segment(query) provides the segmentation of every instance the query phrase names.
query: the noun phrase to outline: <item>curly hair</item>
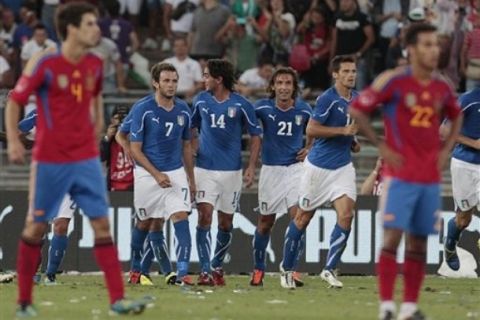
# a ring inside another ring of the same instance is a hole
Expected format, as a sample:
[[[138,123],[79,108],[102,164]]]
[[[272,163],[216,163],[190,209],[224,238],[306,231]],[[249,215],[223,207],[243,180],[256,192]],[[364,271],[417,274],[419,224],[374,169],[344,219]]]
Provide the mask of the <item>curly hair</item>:
[[[207,61],[207,65],[210,75],[214,78],[222,78],[222,82],[225,88],[230,91],[234,91],[234,85],[236,84],[236,80],[233,65],[228,61],[224,59],[211,59]]]

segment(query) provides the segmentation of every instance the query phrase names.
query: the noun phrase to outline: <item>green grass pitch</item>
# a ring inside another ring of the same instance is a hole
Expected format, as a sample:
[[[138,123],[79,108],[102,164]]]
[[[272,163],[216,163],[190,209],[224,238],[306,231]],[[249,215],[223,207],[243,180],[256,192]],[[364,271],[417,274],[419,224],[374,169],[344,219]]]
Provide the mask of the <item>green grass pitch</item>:
[[[152,287],[126,285],[128,297],[140,297],[151,294],[155,299],[142,315],[133,317],[137,319],[196,319],[215,320],[238,319],[254,320],[263,319],[377,319],[377,293],[375,277],[341,277],[345,287],[341,289],[328,289],[318,276],[308,276],[304,278],[306,285],[295,290],[285,290],[280,287],[278,276],[266,275],[264,287],[253,288],[249,286],[249,278],[245,276],[226,276],[227,286],[222,288],[191,287],[187,288],[168,286],[163,283],[163,277],[157,276],[153,278],[156,285]],[[40,315],[37,319],[63,320],[93,320],[108,319],[108,300],[101,276],[83,276],[59,275],[58,280],[60,284],[56,286],[39,285],[35,287],[35,303]],[[434,276],[426,277],[422,291],[420,306],[430,319],[480,319],[480,279],[446,279]],[[0,284],[0,320],[14,319],[16,288],[16,283]],[[399,278],[396,295],[399,299],[401,295],[401,278]]]

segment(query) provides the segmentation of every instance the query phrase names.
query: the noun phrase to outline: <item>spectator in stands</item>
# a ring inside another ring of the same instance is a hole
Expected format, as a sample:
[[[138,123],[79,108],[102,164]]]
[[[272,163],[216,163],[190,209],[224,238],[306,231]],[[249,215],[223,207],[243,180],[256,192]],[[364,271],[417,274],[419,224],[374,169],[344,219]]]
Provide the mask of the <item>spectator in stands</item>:
[[[257,67],[247,70],[241,74],[237,85],[237,89],[241,95],[248,97],[254,96],[259,97],[264,94],[269,81],[273,73],[273,69],[274,67],[272,63],[266,60],[259,62]]]
[[[161,15],[162,7],[164,2],[160,0],[147,0],[148,18],[148,32],[147,37],[144,41],[142,45],[142,49],[147,49],[156,50],[158,47],[157,39],[158,31],[158,25],[159,27],[158,19]]]
[[[226,37],[229,30],[235,25],[235,21],[231,17],[231,13],[229,8],[219,3],[218,0],[202,0],[200,4],[194,12],[191,34],[189,34],[189,42],[191,57],[197,60],[205,60],[217,58],[222,58],[226,50]]]
[[[120,54],[117,46],[113,40],[105,37],[101,37],[99,42],[96,47],[92,48],[91,51],[95,54],[99,56],[103,61],[103,90],[109,92],[113,92],[116,90],[124,94],[127,90],[125,83],[125,76],[122,63]]]
[[[10,56],[13,52],[13,38],[15,30],[17,26],[15,22],[15,17],[13,11],[9,9],[3,9],[2,14],[1,26],[0,35],[0,39],[3,40],[4,47],[7,51],[6,53]],[[11,62],[13,60],[7,59]]]
[[[237,23],[239,20],[239,18],[243,18],[243,19],[239,21],[247,21],[249,17],[250,18],[256,19],[259,15],[260,13],[260,9],[257,3],[257,1],[253,0],[233,0],[233,2],[231,6],[232,13],[237,19]]]
[[[314,6],[305,15],[297,28],[297,32],[303,36],[303,42],[307,48],[309,54],[311,58],[311,64],[310,69],[302,74],[301,76],[305,83],[305,87],[313,89],[326,89],[329,85],[329,79],[330,79],[328,71],[329,58],[329,54],[331,47],[331,29],[326,20],[326,12],[324,8],[319,6]]]
[[[270,0],[269,5],[265,8],[262,13],[265,17],[266,21],[262,29],[261,34],[264,45],[260,54],[262,59],[269,59],[276,65],[288,65],[289,53],[292,47],[293,43],[296,23],[293,14],[287,11],[283,0]]]
[[[231,61],[235,68],[237,74],[243,73],[246,70],[255,67],[261,40],[261,38],[258,33],[259,28],[254,17],[241,17],[235,19],[236,23],[234,27],[229,33],[228,55],[228,60]]]
[[[471,18],[472,24],[473,29],[466,33],[465,39],[462,50],[460,62],[460,66],[462,74],[466,76],[466,89],[471,90],[476,87],[480,87],[480,11],[479,13],[480,8],[477,8],[477,12],[474,13]]]
[[[172,40],[181,37],[188,37],[189,33],[191,32],[193,19],[193,13],[200,3],[200,0],[188,0],[187,2],[184,0],[166,0],[165,4],[163,8],[164,12],[163,19],[163,25],[167,38]]]
[[[182,37],[174,39],[174,47],[173,45],[174,56],[166,59],[163,61],[173,65],[177,71],[179,77],[177,89],[177,95],[183,98],[191,98],[203,88],[202,68],[198,62],[188,56],[188,46],[186,38]]]
[[[133,163],[131,159],[124,151],[122,147],[118,144],[114,138],[123,120],[128,113],[128,107],[119,106],[115,108],[112,114],[108,128],[105,136],[102,140],[100,146],[101,160],[106,163],[107,173],[107,186],[109,191],[129,191],[133,190]]]
[[[37,16],[36,11],[37,9],[36,2],[29,1],[22,4],[20,11],[20,16],[22,21],[15,30],[13,37],[13,46],[18,53],[20,53],[23,46],[32,37],[35,26],[41,23]],[[48,37],[52,39],[53,30],[48,30],[47,28]]]
[[[120,11],[120,4],[115,0],[105,0],[105,6],[108,16],[100,20],[99,23],[103,37],[107,37],[115,42],[121,55],[121,60],[124,65],[124,68],[128,70],[129,58],[132,53],[138,51],[139,43],[137,35],[131,23],[120,17],[119,13]]]
[[[55,18],[55,13],[60,3],[60,0],[44,0],[41,12],[41,19],[42,23],[46,26],[48,30],[55,30],[55,26],[54,22]],[[56,40],[56,37],[52,38],[52,39]],[[53,37],[55,34],[54,32]]]
[[[139,22],[138,18],[142,4],[142,0],[117,0],[120,6],[119,11],[120,15],[124,16],[128,15],[129,21],[133,24],[134,28],[138,28],[139,24]]]
[[[332,48],[330,52],[330,57],[332,58],[337,55],[355,55],[357,59],[357,88],[362,89],[367,85],[369,78],[369,66],[366,55],[367,52],[373,44],[375,39],[373,27],[368,16],[367,16],[359,10],[355,0],[340,0],[339,11],[336,17],[335,23],[332,34]]]
[[[28,61],[33,55],[50,47],[55,47],[56,43],[52,40],[48,38],[48,33],[46,27],[42,24],[37,24],[34,28],[33,34],[31,39],[24,44],[21,51],[21,55],[22,69]]]
[[[13,86],[14,82],[14,75],[8,62],[4,57],[4,56],[0,55],[0,88],[10,88]],[[3,40],[0,39],[0,49],[3,45]]]

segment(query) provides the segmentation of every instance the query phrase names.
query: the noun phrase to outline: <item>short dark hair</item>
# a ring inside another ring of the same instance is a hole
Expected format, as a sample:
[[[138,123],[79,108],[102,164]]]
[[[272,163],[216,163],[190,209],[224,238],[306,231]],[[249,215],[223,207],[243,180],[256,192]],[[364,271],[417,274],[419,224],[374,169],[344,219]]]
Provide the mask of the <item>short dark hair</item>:
[[[294,89],[292,94],[292,98],[295,99],[300,92],[300,90],[297,72],[292,68],[290,67],[283,67],[283,66],[277,68],[272,75],[269,82],[268,86],[266,90],[269,95],[271,99],[275,98],[275,90],[273,90],[273,87],[275,83],[276,79],[279,75],[285,75],[283,74],[291,75],[293,79],[293,85]]]
[[[187,37],[183,36],[176,36],[173,41],[174,44],[177,41],[182,41],[186,44],[188,44],[188,42]]]
[[[47,29],[45,25],[41,23],[38,24],[34,26],[36,27],[33,28],[34,32],[37,30],[43,30],[47,31]]]
[[[334,72],[338,72],[340,69],[342,63],[356,63],[356,59],[354,56],[350,55],[337,55],[332,59],[330,63],[331,65],[331,70]]]
[[[405,45],[408,46],[412,45],[416,45],[418,40],[418,35],[422,33],[432,33],[437,31],[436,27],[428,23],[414,23],[409,26],[406,32],[405,37]]]
[[[234,91],[234,86],[236,82],[235,74],[233,65],[228,61],[224,59],[209,59],[207,62],[207,66],[210,74],[213,78],[217,78],[222,77],[222,82],[225,88],[230,91]]]
[[[164,71],[168,71],[175,72],[177,75],[178,78],[178,73],[176,69],[172,64],[164,62],[160,62],[156,64],[151,68],[151,79],[157,82],[159,81],[161,73]]]
[[[106,11],[111,18],[117,18],[120,14],[120,5],[119,1],[115,0],[107,0],[104,2],[104,6]]]
[[[73,2],[63,5],[58,8],[55,19],[55,23],[59,37],[64,41],[67,37],[67,29],[68,25],[72,25],[78,28],[80,25],[84,14],[91,13],[97,16],[97,9],[92,5],[87,3],[81,2]]]

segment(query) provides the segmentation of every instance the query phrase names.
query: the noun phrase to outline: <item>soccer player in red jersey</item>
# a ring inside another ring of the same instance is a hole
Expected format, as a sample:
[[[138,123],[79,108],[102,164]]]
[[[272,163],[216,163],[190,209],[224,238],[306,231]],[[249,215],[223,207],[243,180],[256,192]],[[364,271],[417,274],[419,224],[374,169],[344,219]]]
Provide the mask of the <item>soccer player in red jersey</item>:
[[[59,35],[63,41],[60,49],[42,53],[32,58],[27,64],[22,75],[8,98],[6,113],[6,121],[9,161],[16,163],[23,163],[25,150],[18,137],[17,128],[21,106],[26,103],[30,94],[35,93],[38,107],[37,129],[30,178],[29,210],[19,244],[17,259],[18,287],[19,287],[17,317],[31,317],[38,314],[32,304],[32,280],[41,252],[42,239],[47,230],[48,224],[56,215],[63,198],[67,192],[90,219],[95,236],[95,258],[104,274],[110,298],[111,311],[115,313],[137,313],[143,311],[146,304],[142,301],[133,301],[124,299],[124,290],[117,250],[112,240],[108,217],[108,208],[105,182],[102,174],[97,143],[103,125],[101,93],[102,73],[102,61],[87,51],[97,43],[100,34],[95,7],[84,3],[73,3],[61,7],[57,12],[56,24]]]
[[[404,290],[403,301],[397,319],[426,319],[416,306],[425,271],[427,235],[438,232],[438,211],[440,207],[440,173],[458,134],[462,120],[459,107],[450,86],[435,72],[439,58],[439,45],[435,27],[427,24],[414,24],[406,32],[406,42],[410,66],[385,72],[352,103],[351,114],[370,141],[379,147],[380,154],[385,161],[385,183],[380,205],[384,223],[384,240],[377,267],[380,299],[381,301],[379,319],[393,319],[395,312],[393,296],[397,269],[396,254],[402,235],[406,235],[405,260],[403,267]],[[379,104],[383,105],[386,141],[380,143],[370,123],[367,114],[373,111]],[[444,116],[452,120],[452,130],[442,147],[439,136],[439,126]]]

